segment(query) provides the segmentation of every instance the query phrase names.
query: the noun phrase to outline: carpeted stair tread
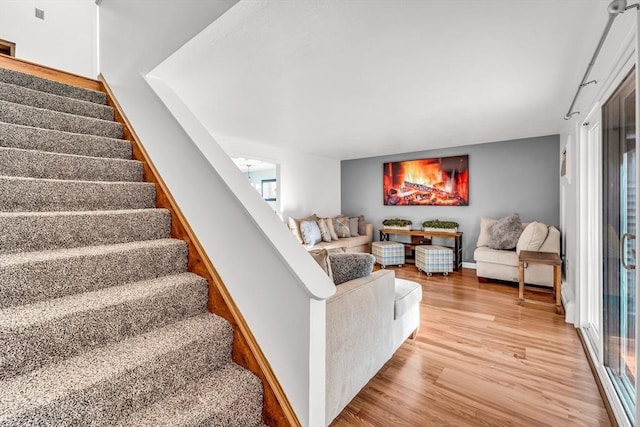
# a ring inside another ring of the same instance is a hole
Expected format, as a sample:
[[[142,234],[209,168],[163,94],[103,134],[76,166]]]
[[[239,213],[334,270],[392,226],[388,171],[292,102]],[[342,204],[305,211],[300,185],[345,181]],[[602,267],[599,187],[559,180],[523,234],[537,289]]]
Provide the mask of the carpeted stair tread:
[[[0,122],[0,147],[8,147],[49,152],[97,157],[131,159],[132,153],[132,147],[130,142],[126,140],[60,131]]]
[[[0,310],[0,342],[5,343],[0,348],[0,379],[18,375],[77,354],[92,347],[109,344],[193,316],[206,312],[208,283],[204,278],[191,273],[182,273],[158,278],[44,301],[28,305],[11,307]]]
[[[47,93],[11,84],[0,82],[0,100],[40,108],[77,115],[96,118],[104,120],[114,120],[114,110],[110,106]]]
[[[0,175],[9,176],[49,179],[96,181],[117,181],[140,182],[143,178],[143,164],[139,161],[120,159],[111,159],[55,153],[48,153],[42,151],[0,147]]]
[[[103,210],[140,209],[155,207],[155,201],[156,193],[154,184],[145,182],[118,182],[84,181],[58,180],[0,176],[0,211],[8,212],[29,211],[58,211]]]
[[[0,67],[0,82],[16,85],[39,91],[67,97],[91,102],[101,104],[107,104],[107,99],[106,94],[102,92],[78,87],[35,76]]]
[[[95,135],[119,139],[123,137],[123,129],[121,124],[116,122],[80,116],[18,104],[0,100],[0,121],[7,123],[12,123],[22,125],[63,131],[68,132]]]
[[[185,241],[173,239],[160,239],[156,240],[34,252],[28,252],[0,255],[0,307],[30,304],[50,298],[54,298],[86,292],[185,272],[187,268],[187,247]]]
[[[0,426],[33,425],[113,425],[121,417],[125,416],[159,400],[174,390],[183,387],[213,370],[226,364],[230,358],[233,333],[230,324],[218,316],[207,313],[103,347],[95,349],[17,377],[0,382]]]
[[[0,236],[0,254],[39,251],[64,248],[132,242],[168,238],[171,226],[171,215],[167,209],[133,209],[133,210],[49,212],[0,212],[0,230],[6,230]]]
[[[250,372],[232,363],[230,363],[193,384],[190,384],[180,391],[137,412],[119,422],[117,427],[173,427],[206,426],[247,427],[260,425],[262,406],[262,386],[259,380]]]

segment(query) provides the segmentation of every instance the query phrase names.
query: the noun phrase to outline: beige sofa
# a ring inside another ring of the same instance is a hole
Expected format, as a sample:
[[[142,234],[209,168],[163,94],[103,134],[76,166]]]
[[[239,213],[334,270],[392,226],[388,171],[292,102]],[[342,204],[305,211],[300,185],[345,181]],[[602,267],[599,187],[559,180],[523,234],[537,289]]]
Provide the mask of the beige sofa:
[[[371,246],[373,235],[373,224],[366,224],[366,235],[346,238],[342,238],[328,242],[323,241],[311,247],[306,246],[307,250],[324,249],[322,248],[328,249],[345,248],[347,253],[371,253]]]
[[[388,270],[379,270],[368,276],[352,280],[338,285],[336,294],[326,301],[326,425],[332,421],[392,356],[399,346],[418,329],[420,322],[420,302],[423,290],[412,282],[395,278],[395,272]]]
[[[476,262],[476,273],[479,280],[488,279],[493,279],[514,282],[519,282],[518,259],[518,252],[514,250],[498,250],[490,249],[487,245],[487,231],[485,228],[490,224],[484,217],[481,223],[481,229],[477,247],[474,253],[474,258]],[[526,267],[525,272],[525,283],[551,287],[553,287],[553,266],[533,264]],[[548,233],[544,241],[537,251],[542,252],[551,252],[560,254],[560,233],[558,229],[553,226],[548,226]],[[523,229],[528,225],[529,224],[523,224]]]

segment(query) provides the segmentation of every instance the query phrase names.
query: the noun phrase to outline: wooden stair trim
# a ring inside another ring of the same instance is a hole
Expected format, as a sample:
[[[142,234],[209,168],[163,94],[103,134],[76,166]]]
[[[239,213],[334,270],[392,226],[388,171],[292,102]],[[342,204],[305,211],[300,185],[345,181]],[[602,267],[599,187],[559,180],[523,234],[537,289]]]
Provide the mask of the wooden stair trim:
[[[269,363],[215,268],[203,248],[150,159],[144,147],[114,96],[104,77],[99,75],[100,89],[107,94],[108,104],[114,108],[115,120],[123,125],[124,138],[132,143],[133,159],[143,162],[143,175],[146,182],[156,183],[156,206],[171,211],[171,237],[185,241],[188,247],[188,270],[205,278],[209,283],[209,294],[208,307],[209,311],[223,317],[230,322],[234,330],[234,337],[232,359],[235,363],[248,369],[262,380],[264,395],[262,422],[270,426],[301,426],[299,421]]]
[[[20,72],[55,81],[96,91],[101,91],[100,81],[93,79],[30,62],[0,53],[0,67],[9,69]]]

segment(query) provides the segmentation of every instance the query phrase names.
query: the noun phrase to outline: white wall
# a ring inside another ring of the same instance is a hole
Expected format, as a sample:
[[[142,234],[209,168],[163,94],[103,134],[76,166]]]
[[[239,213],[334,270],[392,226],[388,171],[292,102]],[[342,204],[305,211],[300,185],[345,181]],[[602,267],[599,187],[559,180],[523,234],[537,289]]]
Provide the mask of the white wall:
[[[303,426],[324,426],[325,300],[336,290],[333,284],[265,203],[210,134],[163,82],[147,75],[154,67],[206,26],[234,5],[235,0],[199,1],[104,0],[100,7],[100,69],[168,187],[217,270],[260,345]],[[122,56],[123,47],[136,54]]]
[[[0,38],[16,43],[16,57],[65,71],[92,78],[97,77],[97,51],[96,47],[97,33],[97,7],[93,0],[0,0]],[[44,20],[35,17],[35,7],[44,10]]]
[[[250,141],[214,134],[216,139],[224,150],[232,157],[238,157],[253,158],[278,164],[280,165],[280,207],[284,221],[289,217],[303,217],[315,213],[320,216],[325,217],[334,216],[341,213],[341,164],[339,160],[310,155]]]

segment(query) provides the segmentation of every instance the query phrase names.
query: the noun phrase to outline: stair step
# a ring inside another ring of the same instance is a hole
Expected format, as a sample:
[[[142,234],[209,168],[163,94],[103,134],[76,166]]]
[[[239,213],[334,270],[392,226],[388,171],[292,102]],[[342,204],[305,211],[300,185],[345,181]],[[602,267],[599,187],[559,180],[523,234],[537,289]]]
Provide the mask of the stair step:
[[[123,129],[120,123],[93,118],[86,117],[18,104],[0,100],[0,121],[7,123],[57,130],[68,132],[94,135],[119,139],[123,138]]]
[[[0,176],[0,211],[9,212],[28,211],[59,211],[104,210],[139,209],[155,207],[155,201],[156,193],[154,184],[145,182],[112,182],[57,180]]]
[[[0,337],[3,344],[0,348],[0,379],[16,376],[75,355],[90,348],[108,344],[167,325],[180,320],[206,312],[208,282],[203,278],[190,272],[158,278],[45,301],[29,305],[12,307],[0,311]]]
[[[0,382],[0,426],[34,425],[114,425],[119,419],[161,399],[174,390],[180,388],[229,363],[233,333],[230,324],[218,316],[206,313],[105,347],[95,349],[17,377]]]
[[[92,157],[55,153],[48,153],[42,151],[0,147],[0,175],[9,176],[67,180],[102,181],[116,181],[141,182],[143,178],[143,163],[132,160]]]
[[[66,132],[21,125],[0,122],[0,147],[6,147],[69,154],[81,155],[95,157],[131,159],[132,155],[132,147],[130,142],[126,140]]]
[[[78,87],[35,76],[4,68],[0,68],[0,81],[11,84],[20,86],[39,91],[100,104],[107,104],[107,99],[106,94],[102,92]]]
[[[0,100],[61,112],[77,115],[113,121],[114,119],[114,111],[112,107],[102,104],[98,104],[43,92],[11,84],[0,82]]]
[[[187,386],[178,392],[125,418],[118,423],[117,427],[158,427],[217,426],[238,427],[259,426],[262,408],[262,386],[259,380],[250,372],[232,363],[225,366],[193,384]]]
[[[0,255],[19,252],[29,252],[97,245],[103,245],[169,238],[172,217],[167,209],[144,209],[101,211],[39,212],[0,212],[0,230],[5,230],[0,236]]]
[[[0,308],[30,304],[48,299],[81,293],[164,276],[186,272],[187,266],[187,247],[184,241],[173,239],[156,240],[35,252],[0,255]]]

